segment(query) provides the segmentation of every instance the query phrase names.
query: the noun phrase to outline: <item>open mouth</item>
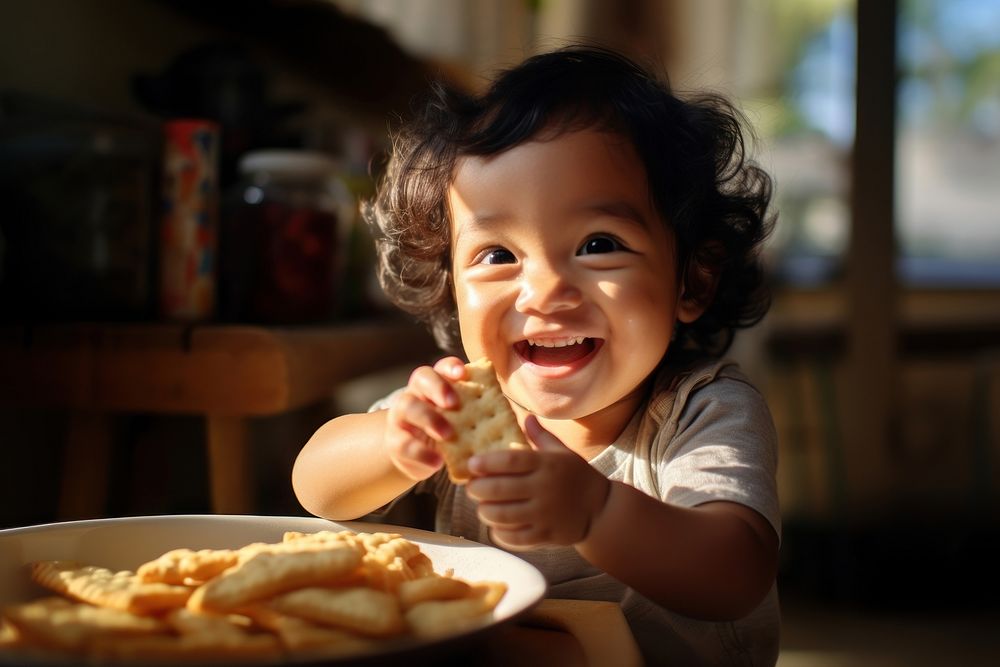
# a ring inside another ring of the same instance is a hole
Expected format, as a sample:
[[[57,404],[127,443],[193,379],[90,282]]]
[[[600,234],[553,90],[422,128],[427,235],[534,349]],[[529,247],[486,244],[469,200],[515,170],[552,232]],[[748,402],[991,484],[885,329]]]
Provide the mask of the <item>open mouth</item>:
[[[584,337],[574,337],[570,338],[546,339],[529,339],[520,341],[514,345],[515,352],[523,359],[533,364],[541,366],[566,366],[579,361],[587,357],[597,350],[603,341],[601,339]]]

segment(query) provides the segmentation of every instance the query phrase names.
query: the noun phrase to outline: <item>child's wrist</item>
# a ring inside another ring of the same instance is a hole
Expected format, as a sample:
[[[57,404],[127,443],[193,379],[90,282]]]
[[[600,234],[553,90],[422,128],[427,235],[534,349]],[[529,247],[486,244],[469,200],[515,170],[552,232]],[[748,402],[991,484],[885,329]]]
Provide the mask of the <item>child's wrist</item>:
[[[595,532],[595,527],[599,522],[609,504],[610,497],[613,492],[614,483],[609,479],[602,477],[603,483],[600,488],[600,492],[593,495],[595,499],[588,513],[588,519],[584,529],[583,535],[578,543],[585,543]]]

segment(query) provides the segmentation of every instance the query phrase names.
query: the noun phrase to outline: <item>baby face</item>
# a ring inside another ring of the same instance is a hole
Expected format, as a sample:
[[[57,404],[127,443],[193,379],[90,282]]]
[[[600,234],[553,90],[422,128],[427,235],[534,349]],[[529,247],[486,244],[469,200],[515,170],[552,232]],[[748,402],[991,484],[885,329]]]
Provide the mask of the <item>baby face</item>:
[[[658,215],[648,189],[644,167],[632,144],[618,135],[590,129],[565,133],[549,140],[527,142],[491,158],[465,157],[459,160],[449,192],[455,295],[463,344],[469,358],[490,357],[507,397],[538,416],[554,419],[599,419],[607,412],[630,415],[640,402],[642,385],[665,354],[676,320],[691,321],[701,313],[681,299],[674,239]]]

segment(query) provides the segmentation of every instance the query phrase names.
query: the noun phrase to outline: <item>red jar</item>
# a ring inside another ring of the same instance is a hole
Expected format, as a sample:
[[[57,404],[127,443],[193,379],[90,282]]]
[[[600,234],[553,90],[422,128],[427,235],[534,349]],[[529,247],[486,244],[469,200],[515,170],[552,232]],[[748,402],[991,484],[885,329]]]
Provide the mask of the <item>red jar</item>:
[[[344,261],[344,236],[348,231],[354,205],[353,198],[337,174],[337,163],[322,153],[286,150],[267,150],[249,153],[240,161],[241,181],[227,200],[225,220],[220,241],[220,309],[225,320],[267,323],[318,323],[336,318]]]

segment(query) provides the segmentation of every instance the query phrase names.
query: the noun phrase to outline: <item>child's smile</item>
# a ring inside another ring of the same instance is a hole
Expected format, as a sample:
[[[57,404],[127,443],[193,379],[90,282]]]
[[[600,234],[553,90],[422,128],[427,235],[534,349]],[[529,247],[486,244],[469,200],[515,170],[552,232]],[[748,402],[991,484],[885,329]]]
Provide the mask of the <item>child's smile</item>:
[[[578,337],[534,338],[515,343],[514,351],[525,363],[529,363],[539,367],[537,372],[553,376],[560,373],[572,372],[572,370],[586,363],[592,355],[596,353],[603,343],[601,339],[580,336]]]
[[[575,420],[614,438],[642,399],[641,389],[666,352],[676,320],[696,317],[700,312],[681,299],[673,236],[660,218],[650,197],[644,168],[631,143],[617,135],[588,128],[522,144],[490,158],[460,157],[448,198],[452,223],[453,275],[463,344],[470,359],[486,355],[493,361],[505,393],[519,406],[549,420]]]

